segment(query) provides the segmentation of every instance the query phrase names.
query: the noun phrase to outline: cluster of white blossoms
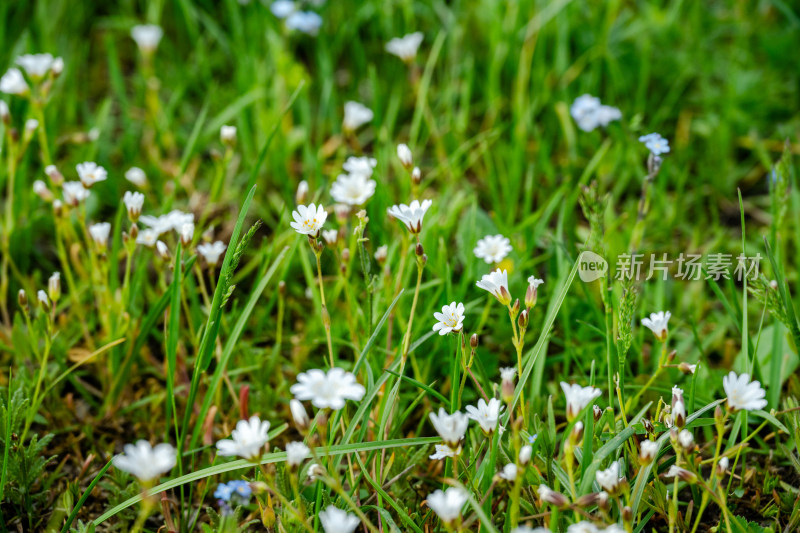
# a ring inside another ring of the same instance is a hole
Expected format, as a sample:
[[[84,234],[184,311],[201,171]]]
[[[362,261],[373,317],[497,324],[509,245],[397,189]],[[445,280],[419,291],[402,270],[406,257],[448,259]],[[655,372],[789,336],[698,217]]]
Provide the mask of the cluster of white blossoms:
[[[612,121],[620,120],[622,117],[621,111],[617,108],[602,104],[599,98],[586,94],[584,94],[575,99],[570,109],[571,115],[576,122],[579,128],[584,131],[592,131],[598,127],[605,127]]]
[[[36,54],[26,54],[16,58],[15,63],[20,68],[10,67],[0,79],[0,92],[21,96],[27,96],[30,92],[29,80],[33,85],[40,85],[49,77],[59,76],[63,72],[64,66],[63,59],[47,53],[40,53]]]
[[[330,193],[334,201],[349,206],[361,206],[374,195],[376,184],[375,180],[370,179],[377,162],[374,158],[364,157],[350,157],[343,166],[347,174],[340,174],[331,186]]]

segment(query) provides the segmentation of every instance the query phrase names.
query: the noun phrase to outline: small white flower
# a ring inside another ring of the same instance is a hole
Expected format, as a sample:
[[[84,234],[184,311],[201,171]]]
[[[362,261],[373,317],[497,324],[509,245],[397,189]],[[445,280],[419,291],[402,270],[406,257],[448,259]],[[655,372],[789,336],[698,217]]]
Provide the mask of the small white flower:
[[[511,533],[552,533],[551,530],[543,527],[539,527],[533,528],[528,526],[522,525],[524,526],[519,526],[511,530]]]
[[[324,230],[320,233],[323,239],[329,246],[335,245],[338,240],[339,231],[335,229],[331,229],[329,230]]]
[[[486,236],[478,241],[473,251],[476,257],[483,260],[488,264],[494,264],[499,263],[511,252],[512,248],[510,244],[510,240],[502,235],[499,234]]]
[[[420,203],[418,200],[414,200],[408,205],[402,204],[394,205],[388,209],[388,213],[395,218],[403,223],[412,234],[416,234],[420,233],[424,216],[426,212],[432,204],[432,201],[428,199]]]
[[[62,191],[64,202],[68,205],[74,207],[78,205],[89,197],[89,191],[83,186],[81,182],[73,181],[63,183],[62,187]]]
[[[48,296],[55,302],[59,300],[61,293],[61,281],[60,272],[54,272],[48,280]]]
[[[456,303],[455,301],[448,305],[442,306],[442,313],[434,312],[434,316],[437,321],[433,327],[433,331],[438,331],[440,335],[445,335],[451,332],[457,332],[462,331],[463,327],[464,314],[465,308],[463,303]]]
[[[508,305],[511,303],[511,296],[508,287],[508,279],[507,270],[500,270],[498,269],[482,276],[481,280],[476,282],[476,286],[487,291],[498,299],[501,304]]]
[[[106,222],[91,224],[88,229],[90,235],[100,250],[104,250],[107,246],[111,228],[110,223]]]
[[[728,472],[730,462],[728,456],[722,456],[718,462],[717,467],[717,475],[722,476]]]
[[[414,32],[398,38],[393,38],[387,42],[385,47],[386,51],[400,58],[405,62],[409,62],[413,60],[424,37],[423,32]]]
[[[427,496],[427,506],[436,513],[443,522],[450,524],[457,520],[461,517],[461,511],[468,499],[467,493],[459,487],[449,487],[446,491],[438,490]]]
[[[220,258],[226,249],[226,245],[221,241],[217,241],[213,243],[202,243],[197,246],[197,251],[205,260],[208,265],[213,267],[217,265]]]
[[[650,318],[643,318],[641,321],[642,325],[650,329],[656,337],[659,340],[663,342],[666,338],[668,333],[668,322],[671,316],[670,311],[659,311],[658,313],[651,313]]]
[[[509,481],[513,481],[517,478],[518,470],[518,466],[514,463],[508,463],[503,467],[502,471],[498,474],[500,478]]]
[[[309,480],[314,481],[319,478],[323,477],[325,473],[324,469],[316,463],[310,463],[307,471],[307,475]]]
[[[413,165],[413,155],[409,147],[406,144],[402,143],[397,146],[397,155],[401,163],[404,167],[409,168]]]
[[[651,133],[639,137],[639,141],[643,143],[650,151],[652,155],[657,156],[670,152],[669,142],[658,133]]]
[[[310,420],[306,411],[302,403],[296,399],[292,399],[289,404],[290,406],[290,411],[295,424],[300,431],[303,431],[310,426]]]
[[[5,122],[9,120],[10,120],[10,110],[8,105],[5,101],[1,100],[0,101],[0,120],[4,121]]]
[[[31,119],[26,120],[24,127],[26,131],[30,134],[32,134],[37,129],[39,125],[39,121],[35,119],[31,118]]]
[[[0,91],[7,94],[22,95],[26,94],[29,90],[29,88],[20,70],[12,67],[8,69],[6,73],[0,78]]]
[[[126,191],[123,196],[123,202],[126,207],[129,219],[133,222],[136,222],[141,214],[145,197],[142,193],[136,192]]]
[[[220,139],[222,143],[226,144],[235,143],[237,136],[237,130],[236,126],[223,125],[220,130]]]
[[[582,521],[577,523],[571,524],[567,529],[567,533],[600,533],[600,529],[591,522],[587,521]]]
[[[449,446],[445,444],[435,444],[435,453],[429,456],[429,459],[434,460],[440,460],[446,458],[451,458],[455,457],[461,453],[461,447],[459,446],[454,449]]]
[[[513,382],[516,375],[516,369],[512,367],[504,367],[499,370],[500,371],[501,381],[508,381]]]
[[[144,440],[140,440],[134,444],[125,444],[124,449],[124,454],[116,455],[112,460],[115,467],[133,475],[143,482],[150,482],[167,473],[176,465],[177,452],[170,444],[164,443],[152,447],[150,443]]]
[[[554,505],[560,508],[569,505],[569,500],[562,493],[555,491],[543,484],[540,484],[537,489],[537,494],[542,502]]]
[[[318,516],[323,529],[325,533],[353,533],[360,523],[359,518],[352,514],[346,512],[331,505],[327,507],[324,511],[320,512]]]
[[[295,3],[291,0],[276,0],[270,5],[270,9],[273,15],[280,19],[286,19],[289,15],[295,11]]]
[[[290,30],[296,30],[306,34],[314,36],[317,35],[323,21],[321,17],[317,13],[310,11],[293,11],[286,19],[286,27]]]
[[[286,445],[286,454],[287,464],[291,467],[295,467],[299,465],[309,456],[310,452],[309,448],[302,442],[291,442]]]
[[[452,448],[459,448],[459,442],[464,438],[469,422],[469,417],[465,414],[458,411],[452,414],[448,414],[444,408],[439,408],[438,415],[435,413],[430,413],[430,419],[436,431],[446,444]]]
[[[491,434],[497,427],[500,415],[504,408],[501,402],[496,398],[491,398],[488,403],[482,398],[478,400],[477,406],[466,406],[467,415],[470,419],[475,420],[480,426],[484,433]]]
[[[536,303],[538,295],[538,287],[545,282],[543,279],[539,279],[534,276],[528,276],[528,287],[526,291],[525,300],[525,304],[528,309],[530,309],[534,307]]]
[[[224,439],[217,442],[216,446],[218,450],[218,454],[222,456],[239,456],[248,460],[252,460],[260,458],[262,450],[269,439],[268,434],[270,423],[267,421],[263,421],[257,416],[253,416],[248,420],[242,420],[238,421],[236,427],[231,434],[231,439]]]
[[[295,199],[297,204],[304,204],[309,191],[309,186],[307,180],[301,180],[298,184],[295,195]]]
[[[327,408],[338,410],[343,408],[346,400],[360,401],[366,391],[364,387],[357,382],[354,375],[340,368],[332,368],[325,372],[319,369],[312,369],[297,376],[298,382],[291,386],[290,390],[297,400],[303,401],[310,400],[313,405],[321,410]]]
[[[146,24],[142,25],[137,25],[132,28],[130,33],[132,38],[143,52],[151,53],[157,48],[163,36],[163,31],[160,26],[152,24]]]
[[[156,230],[151,228],[147,228],[139,231],[136,242],[145,246],[149,247],[153,247],[159,242],[158,238],[161,234]]]
[[[745,373],[738,376],[735,372],[731,371],[727,376],[723,377],[723,387],[727,396],[727,403],[730,408],[734,410],[747,410],[747,411],[763,409],[768,403],[765,398],[766,394],[759,381],[751,381],[749,374]]]
[[[50,72],[54,59],[52,55],[48,53],[41,53],[39,54],[26,54],[21,56],[16,59],[16,64],[24,69],[30,78],[35,79],[41,79]]]
[[[600,487],[613,495],[618,489],[623,478],[620,474],[620,464],[618,461],[613,461],[608,469],[596,471],[596,480]]]
[[[316,236],[322,227],[327,218],[327,213],[322,205],[316,206],[313,202],[307,206],[303,205],[298,205],[297,210],[293,211],[292,214],[294,221],[289,225],[300,234]]]
[[[354,131],[363,125],[371,121],[375,114],[368,108],[362,104],[354,101],[349,101],[345,103],[343,125],[344,129],[348,131]]]
[[[376,182],[364,174],[356,173],[350,174],[340,174],[337,179],[331,186],[330,192],[332,197],[336,202],[352,206],[359,206],[363,204],[373,196],[376,188]]]
[[[347,159],[343,165],[343,169],[350,174],[361,174],[368,178],[373,174],[373,170],[377,164],[377,159],[366,157],[354,157],[352,156]]]
[[[86,189],[91,188],[95,183],[107,180],[107,171],[102,167],[93,162],[85,162],[77,165],[76,168],[81,182]]]
[[[180,233],[185,224],[189,224],[194,222],[194,215],[191,213],[186,213],[176,209],[167,214],[156,217],[154,216],[141,216],[140,221],[154,230],[158,236],[162,234],[173,230]]]
[[[640,457],[643,462],[646,463],[652,462],[655,458],[659,448],[659,444],[657,442],[649,440],[643,440],[640,445]]]
[[[570,422],[587,406],[596,398],[601,395],[601,391],[591,386],[583,387],[577,384],[568,384],[565,382],[561,382],[560,385],[564,393],[567,405],[567,417]]]
[[[146,176],[144,172],[141,168],[135,167],[131,167],[125,174],[125,178],[130,182],[139,187],[144,187],[147,182]]]

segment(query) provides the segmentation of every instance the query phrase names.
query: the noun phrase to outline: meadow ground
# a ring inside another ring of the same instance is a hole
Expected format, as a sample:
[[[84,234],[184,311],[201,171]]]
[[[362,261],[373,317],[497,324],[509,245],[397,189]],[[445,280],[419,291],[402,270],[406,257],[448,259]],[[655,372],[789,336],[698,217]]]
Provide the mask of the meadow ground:
[[[800,9],[785,0],[737,1],[303,1],[269,0],[72,2],[0,1],[0,180],[2,207],[0,239],[0,528],[4,531],[154,531],[496,532],[799,531],[800,527],[800,382],[798,378],[800,207],[795,160],[800,147]]]

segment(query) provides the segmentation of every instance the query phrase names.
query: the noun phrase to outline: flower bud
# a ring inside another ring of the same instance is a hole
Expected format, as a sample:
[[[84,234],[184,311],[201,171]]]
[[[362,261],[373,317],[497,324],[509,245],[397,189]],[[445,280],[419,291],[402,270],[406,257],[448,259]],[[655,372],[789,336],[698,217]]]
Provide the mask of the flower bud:
[[[169,250],[166,244],[163,241],[159,240],[156,243],[156,248],[157,252],[161,258],[161,259],[166,261],[170,259],[170,255]]]
[[[679,428],[683,428],[686,423],[686,412],[684,404],[682,400],[678,400],[673,407],[672,413],[672,417],[674,425]]]
[[[384,264],[387,258],[388,252],[388,245],[382,245],[377,248],[374,254],[374,258],[380,265]]]
[[[20,289],[18,293],[18,303],[23,312],[27,314],[29,311],[29,307],[27,295],[24,289]]]
[[[580,442],[582,438],[584,430],[584,426],[583,422],[579,421],[574,425],[570,435],[570,440],[574,445]]]
[[[667,355],[667,362],[670,363],[675,359],[677,351],[673,350]]]
[[[720,458],[716,467],[716,472],[717,476],[722,477],[728,472],[729,466],[729,459],[726,455]]]
[[[527,309],[523,309],[519,316],[518,322],[519,328],[523,330],[527,329],[529,322],[529,313]]]
[[[681,362],[678,367],[680,371],[684,374],[694,374],[696,370],[697,365],[695,364],[689,364],[685,362]]]
[[[601,408],[597,405],[595,405],[597,404],[593,405],[593,414],[595,422],[598,422],[602,416],[603,412]]]
[[[48,298],[47,293],[43,290],[39,290],[37,293],[37,299],[43,310],[48,311],[50,308],[50,302]]]
[[[773,279],[769,282],[769,286],[772,290],[776,290],[778,289],[778,285],[777,281]]]
[[[424,249],[421,243],[417,243],[416,245],[415,252],[418,257],[422,257],[424,254]]]
[[[189,223],[187,222],[182,225],[180,229],[180,236],[181,242],[184,247],[189,247],[193,239],[195,227],[193,223]]]
[[[48,293],[49,297],[53,302],[57,302],[60,298],[61,292],[60,273],[55,271],[50,277],[48,281]]]
[[[540,499],[544,503],[548,503],[553,505],[560,509],[568,508],[570,502],[566,496],[559,492],[552,490],[543,484],[540,484],[537,491]]]
[[[297,428],[301,432],[305,432],[310,426],[310,420],[306,411],[302,403],[298,400],[292,399],[289,404],[292,417]]]
[[[685,429],[683,429],[678,435],[678,442],[685,452],[690,452],[694,447],[694,440],[693,436],[691,432]]]
[[[575,506],[582,508],[588,508],[593,506],[597,504],[598,498],[598,493],[590,493],[579,497],[575,502]]]
[[[649,440],[643,440],[640,445],[640,459],[643,464],[648,464],[652,462],[655,458],[659,448],[659,446],[657,442]]]
[[[45,173],[54,185],[59,185],[64,182],[64,177],[57,168],[53,165],[48,165],[45,169]]]
[[[407,169],[411,169],[413,162],[413,156],[411,151],[406,144],[399,144],[397,147],[397,154],[403,166]]]
[[[501,397],[504,402],[508,403],[513,401],[515,385],[514,382],[516,371],[513,367],[500,368],[501,380]]]
[[[237,129],[235,126],[223,125],[220,130],[220,136],[221,142],[227,146],[232,147],[235,145],[237,138]]]
[[[651,421],[647,418],[644,418],[641,420],[643,427],[647,433],[652,434],[654,431],[654,427]]]
[[[473,334],[470,338],[470,345],[473,349],[477,348],[478,344],[478,336],[477,334]]]
[[[297,205],[302,205],[306,203],[306,199],[309,191],[309,186],[307,180],[302,180],[298,185],[296,192],[295,198]]]
[[[47,202],[51,202],[54,198],[53,194],[42,180],[35,180],[33,184],[33,189],[34,193],[38,195],[43,201]]]
[[[10,110],[7,103],[4,101],[0,100],[0,120],[7,126],[10,122]]]
[[[341,254],[341,258],[343,263],[348,263],[350,260],[350,252],[348,248],[344,248]]]
[[[622,517],[624,523],[631,523],[633,518],[633,515],[631,507],[625,505],[622,509],[621,513]]]
[[[520,449],[519,456],[519,461],[522,466],[526,465],[530,462],[532,455],[532,445],[525,445]]]
[[[414,167],[411,173],[411,177],[413,185],[419,185],[421,181],[421,172],[419,168],[420,167]]]
[[[605,491],[600,491],[597,495],[596,501],[598,508],[604,511],[608,511],[610,508],[610,499],[609,494]]]

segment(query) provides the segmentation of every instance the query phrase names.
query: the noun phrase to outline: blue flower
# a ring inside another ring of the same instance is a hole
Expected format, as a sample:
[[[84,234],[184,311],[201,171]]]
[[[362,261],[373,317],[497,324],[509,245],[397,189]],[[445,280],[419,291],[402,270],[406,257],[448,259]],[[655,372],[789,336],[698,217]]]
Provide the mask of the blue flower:
[[[228,487],[235,493],[235,495],[242,499],[246,502],[251,497],[252,491],[250,484],[243,480],[233,480],[228,483]]]
[[[276,0],[271,4],[270,8],[273,15],[280,19],[284,19],[288,17],[295,11],[295,3],[291,0]]]
[[[669,141],[661,136],[659,133],[652,133],[638,137],[639,141],[643,143],[650,151],[654,156],[658,156],[662,154],[669,153],[670,151]]]
[[[233,488],[229,487],[228,485],[223,483],[218,485],[214,493],[215,498],[224,502],[228,502],[233,494]]]
[[[294,11],[286,19],[286,27],[291,30],[297,30],[310,35],[316,35],[322,23],[322,19],[317,13],[309,11]]]
[[[538,436],[538,434],[534,434],[528,437],[529,444],[533,444],[536,440]]]

